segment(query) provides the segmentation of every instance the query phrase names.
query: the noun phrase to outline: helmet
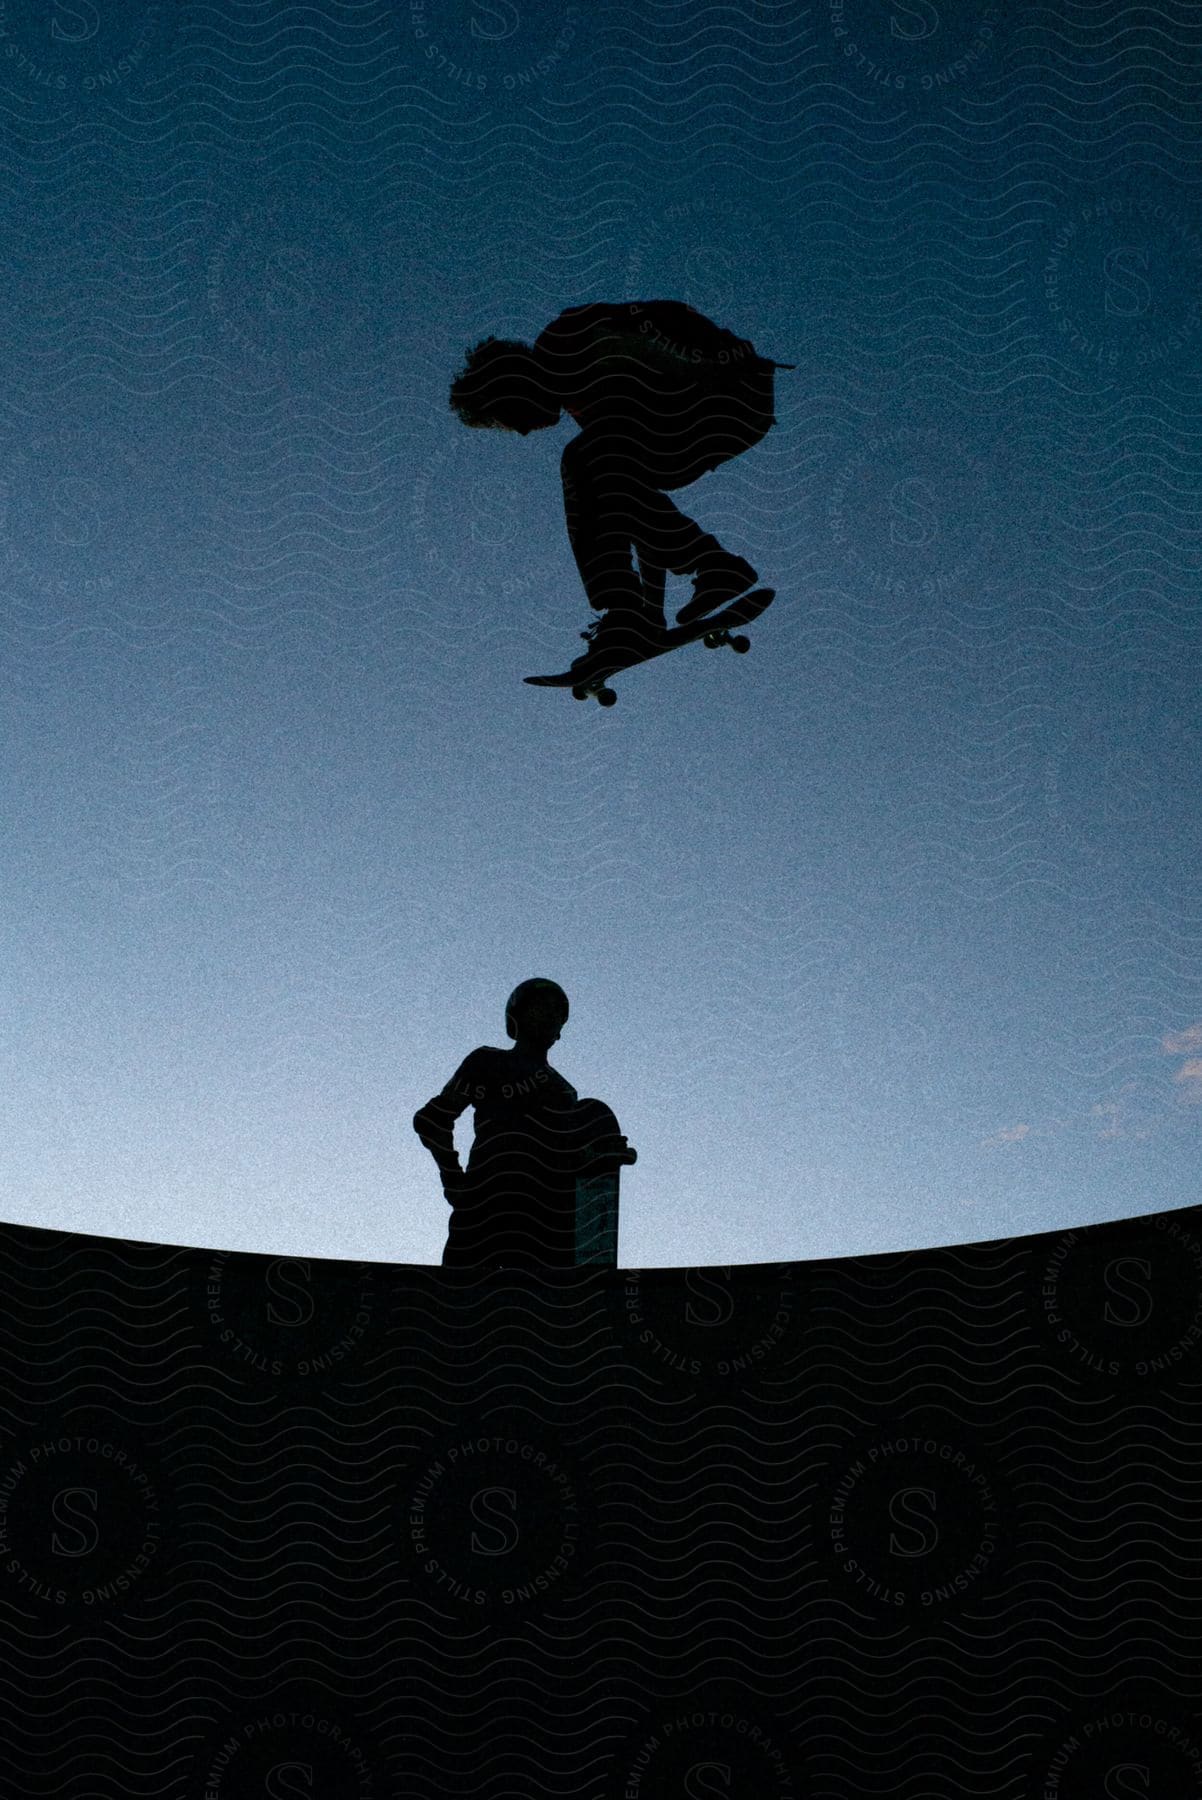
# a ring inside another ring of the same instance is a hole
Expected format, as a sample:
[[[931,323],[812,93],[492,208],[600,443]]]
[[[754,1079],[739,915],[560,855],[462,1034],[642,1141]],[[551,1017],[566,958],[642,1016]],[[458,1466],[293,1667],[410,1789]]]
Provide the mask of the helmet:
[[[531,978],[519,984],[508,997],[505,1008],[505,1022],[508,1035],[512,1038],[517,1037],[517,1017],[525,1002],[536,995],[546,994],[559,1000],[564,1022],[569,1017],[569,1003],[565,992],[557,983],[545,978]]]

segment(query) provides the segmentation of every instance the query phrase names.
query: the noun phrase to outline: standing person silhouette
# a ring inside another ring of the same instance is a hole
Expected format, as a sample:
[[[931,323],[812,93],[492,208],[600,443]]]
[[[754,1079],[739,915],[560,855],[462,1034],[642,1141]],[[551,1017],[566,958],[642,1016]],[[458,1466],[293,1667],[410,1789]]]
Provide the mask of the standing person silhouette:
[[[587,304],[563,310],[530,345],[490,336],[466,352],[467,361],[450,386],[450,408],[465,425],[527,433],[555,425],[564,411],[582,427],[562,452],[561,468],[568,537],[589,602],[603,617],[581,634],[591,641],[588,652],[656,637],[667,628],[662,604],[649,601],[630,558],[633,546],[643,567],[694,575],[693,596],[675,615],[685,625],[721,608],[756,584],[757,573],[748,561],[726,550],[666,497],[761,440],[774,423],[774,370],[795,366],[770,360],[684,302],[658,301]]]
[[[568,1020],[570,1004],[561,986],[543,977],[521,982],[506,1002],[505,1021],[512,1049],[479,1046],[467,1056],[443,1089],[414,1115],[413,1128],[434,1157],[452,1213],[442,1263],[444,1267],[513,1267],[572,1266],[576,1259],[574,1136],[581,1111],[576,1090],[548,1063],[548,1054]],[[475,1136],[466,1171],[461,1167],[453,1138],[453,1124],[469,1104],[475,1107]],[[623,1160],[634,1160],[622,1138]]]

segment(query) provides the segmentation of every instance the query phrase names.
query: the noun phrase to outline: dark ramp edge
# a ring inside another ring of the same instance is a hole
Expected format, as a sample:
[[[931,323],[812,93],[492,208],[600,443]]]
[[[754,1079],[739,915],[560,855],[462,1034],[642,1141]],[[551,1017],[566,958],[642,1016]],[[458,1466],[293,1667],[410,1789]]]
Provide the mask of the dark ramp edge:
[[[0,1227],[4,1291],[0,1592],[8,1654],[0,1695],[12,1792],[73,1796],[400,1795],[776,1795],[1029,1796],[1199,1792],[1199,1728],[1193,1672],[1202,1596],[1191,1521],[1197,1486],[1202,1215],[1194,1207],[1119,1224],[908,1254],[728,1268],[477,1272],[225,1253]]]

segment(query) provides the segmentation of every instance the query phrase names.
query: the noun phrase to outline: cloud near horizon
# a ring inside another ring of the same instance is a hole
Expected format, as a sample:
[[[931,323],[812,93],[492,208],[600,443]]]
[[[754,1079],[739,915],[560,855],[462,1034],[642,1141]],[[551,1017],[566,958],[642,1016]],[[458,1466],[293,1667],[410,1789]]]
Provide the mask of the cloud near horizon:
[[[1187,1061],[1175,1074],[1174,1081],[1183,1087],[1182,1097],[1193,1103],[1202,1103],[1202,1058],[1194,1058]]]
[[[1013,1126],[1002,1128],[992,1135],[981,1140],[981,1145],[985,1147],[1005,1143],[1010,1143],[1022,1141],[1030,1134],[1031,1128],[1027,1123],[1019,1123]]]

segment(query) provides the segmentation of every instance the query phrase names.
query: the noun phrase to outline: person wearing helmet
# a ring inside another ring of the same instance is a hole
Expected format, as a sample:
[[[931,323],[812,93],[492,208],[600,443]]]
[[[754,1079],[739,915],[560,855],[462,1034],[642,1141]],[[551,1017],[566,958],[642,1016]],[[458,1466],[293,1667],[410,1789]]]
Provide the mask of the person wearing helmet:
[[[667,628],[661,599],[650,600],[632,563],[632,546],[643,569],[694,575],[693,595],[676,614],[677,623],[690,624],[754,587],[758,575],[748,561],[726,550],[666,496],[759,442],[774,423],[774,370],[795,366],[774,361],[682,301],[656,300],[566,307],[531,344],[491,337],[473,346],[450,388],[450,407],[464,425],[523,434],[553,426],[564,412],[582,428],[563,450],[561,472],[569,540],[590,605],[604,616],[581,634],[591,641],[580,661],[609,644],[651,640]]]
[[[478,1047],[467,1056],[443,1089],[414,1114],[413,1128],[436,1161],[451,1214],[442,1266],[506,1266],[571,1265],[574,1260],[574,1188],[565,1174],[565,1148],[578,1095],[547,1059],[569,1016],[568,997],[555,981],[534,977],[517,985],[505,1005],[505,1022],[512,1048]],[[461,1167],[453,1136],[454,1122],[470,1104],[474,1109],[475,1136],[466,1171]]]

